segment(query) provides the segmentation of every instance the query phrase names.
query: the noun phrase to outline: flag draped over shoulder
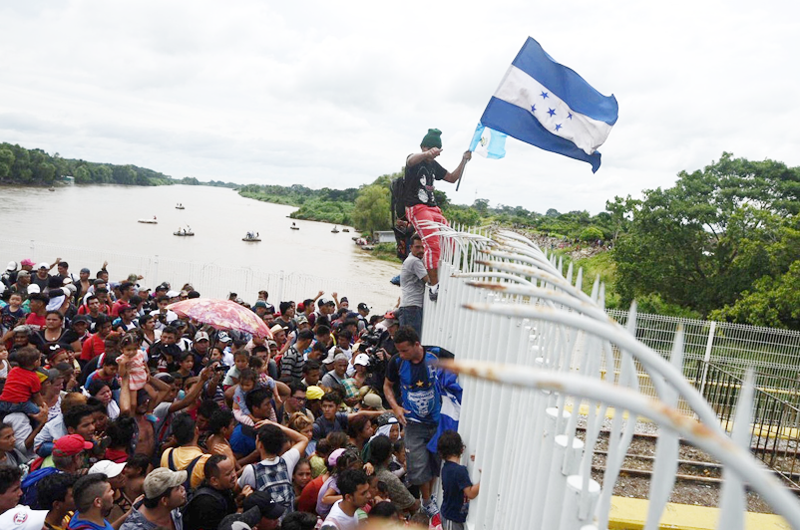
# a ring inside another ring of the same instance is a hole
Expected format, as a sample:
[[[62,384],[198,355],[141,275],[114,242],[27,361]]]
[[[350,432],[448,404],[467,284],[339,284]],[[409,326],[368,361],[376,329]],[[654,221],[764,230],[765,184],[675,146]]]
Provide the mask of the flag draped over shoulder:
[[[554,61],[535,40],[529,37],[513,62],[486,108],[480,121],[482,125],[543,149],[590,163],[594,173],[600,167],[601,157],[597,150],[607,138],[618,117],[618,105],[614,96],[603,96],[574,71]]]

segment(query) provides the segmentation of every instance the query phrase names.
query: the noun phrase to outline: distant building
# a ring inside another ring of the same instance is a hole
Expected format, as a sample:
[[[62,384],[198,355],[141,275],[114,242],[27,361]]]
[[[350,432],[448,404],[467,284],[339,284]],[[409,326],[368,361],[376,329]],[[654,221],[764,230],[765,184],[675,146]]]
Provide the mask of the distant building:
[[[395,237],[393,231],[373,231],[373,238],[379,243],[395,243]]]

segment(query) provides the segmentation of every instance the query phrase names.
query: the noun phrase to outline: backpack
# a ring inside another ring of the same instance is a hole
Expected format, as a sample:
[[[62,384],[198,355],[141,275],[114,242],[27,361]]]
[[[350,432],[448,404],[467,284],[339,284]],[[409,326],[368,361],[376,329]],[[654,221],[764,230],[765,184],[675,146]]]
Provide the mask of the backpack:
[[[39,468],[31,473],[21,482],[21,487],[23,494],[20,503],[28,506],[34,509],[41,509],[38,502],[38,482],[43,478],[52,474],[60,472],[56,467]]]
[[[192,493],[191,482],[192,474],[195,467],[203,456],[207,456],[203,454],[192,459],[186,469],[187,474],[187,478],[184,484],[184,488],[187,493]],[[168,455],[168,468],[173,471],[179,471],[174,461],[173,455],[175,448],[170,448]]]
[[[405,211],[405,173],[404,175],[392,180],[390,186],[392,223],[394,226],[396,219],[405,219],[406,216]]]

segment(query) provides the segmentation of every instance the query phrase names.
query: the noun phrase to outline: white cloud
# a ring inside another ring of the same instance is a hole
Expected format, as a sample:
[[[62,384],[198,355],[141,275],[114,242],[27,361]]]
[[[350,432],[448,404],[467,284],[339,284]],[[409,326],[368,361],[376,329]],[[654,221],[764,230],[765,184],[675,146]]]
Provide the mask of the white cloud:
[[[254,0],[233,3],[75,0],[43,7],[19,2],[0,4],[0,51],[4,59],[0,87],[0,139],[59,153],[63,156],[144,166],[179,177],[338,187],[356,186],[399,168],[430,126],[444,130],[443,166],[454,168],[488,99],[525,38],[533,35],[556,60],[573,68],[603,93],[617,95],[621,118],[603,149],[603,166],[594,176],[587,165],[510,140],[506,160],[470,162],[460,192],[444,187],[454,201],[470,203],[477,197],[539,211],[587,209],[595,213],[616,195],[639,195],[642,189],[671,185],[679,171],[704,167],[726,150],[751,159],[771,158],[799,166],[796,93],[799,79],[795,59],[798,6],[789,2],[762,3],[678,0],[667,5],[624,0],[606,4],[581,0],[544,4],[519,0],[499,0],[490,5],[455,1],[385,4],[361,0],[336,4],[319,0],[274,5]]]

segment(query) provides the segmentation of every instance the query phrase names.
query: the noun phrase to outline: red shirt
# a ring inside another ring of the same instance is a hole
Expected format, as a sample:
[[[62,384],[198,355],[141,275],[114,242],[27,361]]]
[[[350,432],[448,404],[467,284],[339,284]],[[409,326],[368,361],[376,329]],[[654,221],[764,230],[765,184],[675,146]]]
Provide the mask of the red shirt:
[[[130,305],[129,302],[124,302],[126,301],[119,299],[121,300],[118,300],[114,303],[110,313],[110,316],[117,317],[119,316],[119,308],[124,305]]]
[[[309,513],[316,514],[316,510],[317,498],[325,479],[325,475],[323,474],[314,479],[305,486],[297,502],[297,511],[305,512]]]
[[[116,463],[123,463],[127,462],[128,456],[127,452],[123,450],[108,448],[104,455],[104,459],[110,460]]]
[[[40,316],[34,313],[30,313],[26,319],[26,325],[33,327],[38,331],[45,328],[46,319],[44,316]]]
[[[18,367],[13,367],[9,372],[0,400],[15,403],[22,403],[30,400],[32,394],[40,391],[41,387],[41,383],[35,371],[28,370]]]
[[[83,343],[80,359],[83,360],[88,361],[105,352],[104,339],[99,336],[99,334],[93,334]]]

